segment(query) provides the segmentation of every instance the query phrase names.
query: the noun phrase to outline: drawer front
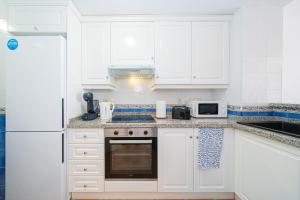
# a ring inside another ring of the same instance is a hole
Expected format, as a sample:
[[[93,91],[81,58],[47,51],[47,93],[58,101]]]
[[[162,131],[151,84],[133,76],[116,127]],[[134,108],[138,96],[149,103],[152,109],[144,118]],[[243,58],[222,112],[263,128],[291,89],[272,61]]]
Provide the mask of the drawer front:
[[[104,192],[104,176],[89,176],[91,177],[85,176],[70,176],[70,182],[69,187],[70,185],[69,191],[72,192]]]
[[[80,160],[82,159],[87,160],[99,160],[104,159],[104,145],[102,144],[70,144],[69,147],[69,159],[74,160]]]
[[[103,129],[79,129],[81,130],[73,129],[69,129],[68,132],[68,142],[71,144],[93,144],[98,143],[103,144],[104,142],[104,133]]]
[[[104,160],[73,160],[69,161],[69,171],[70,175],[75,176],[103,176],[104,174]]]
[[[9,15],[8,24],[9,22],[8,30],[11,32],[66,32],[66,23],[67,19],[66,14],[66,10],[65,6],[32,6],[14,5],[9,7]]]

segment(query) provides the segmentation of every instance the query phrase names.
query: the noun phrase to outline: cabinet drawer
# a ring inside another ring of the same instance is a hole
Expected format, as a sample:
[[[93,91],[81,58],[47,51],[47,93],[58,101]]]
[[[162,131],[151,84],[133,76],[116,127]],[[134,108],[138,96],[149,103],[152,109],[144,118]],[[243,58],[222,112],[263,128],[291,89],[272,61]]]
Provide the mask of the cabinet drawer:
[[[69,171],[70,175],[77,176],[99,176],[104,175],[104,161],[102,160],[72,160],[70,161],[69,162]]]
[[[67,19],[66,14],[66,10],[65,6],[32,6],[14,5],[9,7],[8,30],[11,32],[43,32],[41,33],[50,32],[66,32],[66,21]]]
[[[69,159],[74,160],[78,159],[81,160],[81,159],[88,160],[99,160],[104,159],[104,145],[102,144],[70,144],[69,147]]]
[[[77,129],[79,130],[73,129],[69,129],[68,132],[68,142],[71,144],[95,144],[100,143],[100,144],[104,143],[104,134],[103,129]]]
[[[102,176],[70,176],[70,186],[69,191],[72,192],[104,192],[104,177]]]

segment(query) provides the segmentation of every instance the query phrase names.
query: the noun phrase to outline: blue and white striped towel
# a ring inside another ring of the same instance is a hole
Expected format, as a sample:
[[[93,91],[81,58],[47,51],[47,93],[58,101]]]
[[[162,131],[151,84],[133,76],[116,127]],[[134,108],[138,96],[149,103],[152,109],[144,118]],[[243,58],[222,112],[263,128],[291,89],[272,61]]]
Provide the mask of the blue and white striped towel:
[[[198,153],[198,162],[197,160],[198,166],[202,169],[210,169],[219,168],[220,166],[220,162],[223,144],[224,130],[223,128],[200,128],[198,132],[198,150],[197,155]]]

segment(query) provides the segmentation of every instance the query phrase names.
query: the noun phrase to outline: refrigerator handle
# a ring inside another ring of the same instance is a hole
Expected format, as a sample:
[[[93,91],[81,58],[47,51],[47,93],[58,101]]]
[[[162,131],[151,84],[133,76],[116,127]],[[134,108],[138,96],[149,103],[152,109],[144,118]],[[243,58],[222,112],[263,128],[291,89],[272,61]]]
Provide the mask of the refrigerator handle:
[[[64,162],[64,156],[65,158],[64,153],[64,133],[62,133],[62,165]]]
[[[62,127],[64,130],[64,125],[65,121],[64,123],[65,119],[64,114],[65,116],[64,111],[65,113],[64,108],[64,98],[62,98]]]

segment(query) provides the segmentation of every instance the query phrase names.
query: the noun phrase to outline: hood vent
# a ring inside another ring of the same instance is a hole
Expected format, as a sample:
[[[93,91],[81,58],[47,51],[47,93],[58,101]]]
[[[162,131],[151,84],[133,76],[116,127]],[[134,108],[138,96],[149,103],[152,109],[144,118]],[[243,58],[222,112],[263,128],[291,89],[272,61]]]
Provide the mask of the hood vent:
[[[110,76],[114,77],[115,78],[153,78],[155,71],[154,67],[152,66],[144,66],[146,65],[140,66],[131,66],[133,65],[123,66],[125,65],[119,66],[112,65],[108,68]]]

